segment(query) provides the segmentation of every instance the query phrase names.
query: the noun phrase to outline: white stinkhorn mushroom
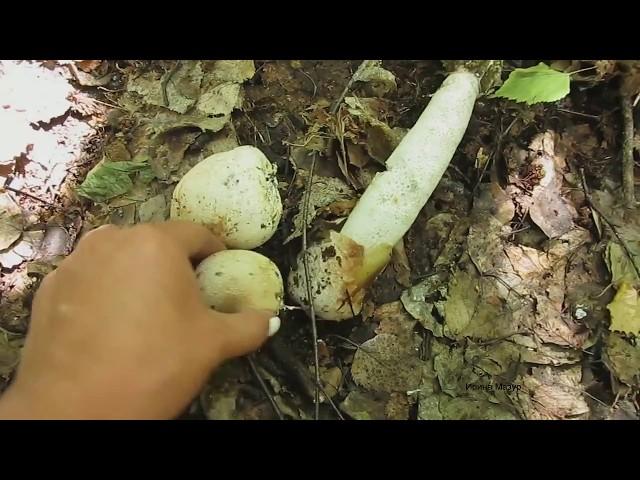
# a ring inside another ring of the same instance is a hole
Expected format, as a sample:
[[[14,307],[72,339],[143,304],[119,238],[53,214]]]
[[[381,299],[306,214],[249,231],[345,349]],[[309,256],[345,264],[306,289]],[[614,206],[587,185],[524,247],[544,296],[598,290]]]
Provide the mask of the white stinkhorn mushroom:
[[[284,290],[283,280],[278,268],[270,259],[253,251],[241,250],[223,250],[210,256],[200,263],[195,272],[204,298],[208,305],[218,311],[226,313],[234,313],[246,308],[265,310],[277,314],[283,306]]]
[[[271,238],[277,229],[282,213],[282,205],[276,178],[276,166],[270,162],[260,150],[251,146],[241,146],[232,150],[212,155],[194,166],[180,181],[174,190],[171,207],[171,218],[191,221],[204,225],[221,238],[229,248],[252,249],[261,245]]]
[[[319,318],[327,320],[344,320],[360,313],[364,297],[364,290],[389,262],[392,248],[410,228],[444,174],[467,128],[480,87],[480,75],[499,73],[500,62],[484,61],[463,62],[463,67],[449,75],[435,94],[414,126],[407,134],[386,162],[386,171],[379,173],[368,187],[349,216],[340,233],[332,231],[326,239],[307,248],[308,277],[311,287],[314,309]],[[303,253],[299,255],[296,266],[289,275],[288,288],[293,298],[301,305],[309,305]]]

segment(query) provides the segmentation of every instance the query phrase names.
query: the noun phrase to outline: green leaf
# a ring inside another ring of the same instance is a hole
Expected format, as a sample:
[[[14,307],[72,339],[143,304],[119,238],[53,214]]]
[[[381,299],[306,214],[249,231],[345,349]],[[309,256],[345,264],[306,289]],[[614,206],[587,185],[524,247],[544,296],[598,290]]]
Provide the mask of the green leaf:
[[[512,72],[504,84],[494,95],[496,97],[506,98],[518,102],[525,102],[529,105],[542,102],[553,102],[563,98],[570,92],[570,74],[554,70],[543,63],[540,63],[536,66],[524,69],[517,69]]]
[[[134,185],[129,175],[139,172],[143,174],[150,169],[148,162],[124,161],[119,162],[101,162],[89,172],[84,182],[77,188],[77,193],[96,202],[103,202],[128,192]]]

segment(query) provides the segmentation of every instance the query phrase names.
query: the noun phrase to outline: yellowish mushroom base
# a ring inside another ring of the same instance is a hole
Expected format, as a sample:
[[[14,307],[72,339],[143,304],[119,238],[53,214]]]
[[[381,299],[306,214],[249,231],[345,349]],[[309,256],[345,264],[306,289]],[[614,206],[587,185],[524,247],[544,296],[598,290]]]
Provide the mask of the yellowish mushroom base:
[[[364,299],[365,290],[390,261],[392,246],[382,245],[366,250],[350,238],[332,230],[328,239],[310,246],[306,251],[309,279],[314,308],[318,318],[325,320],[339,321],[351,318],[360,313]],[[297,260],[296,268],[290,273],[288,281],[289,291],[296,302],[304,306],[309,306],[303,255],[302,251]]]

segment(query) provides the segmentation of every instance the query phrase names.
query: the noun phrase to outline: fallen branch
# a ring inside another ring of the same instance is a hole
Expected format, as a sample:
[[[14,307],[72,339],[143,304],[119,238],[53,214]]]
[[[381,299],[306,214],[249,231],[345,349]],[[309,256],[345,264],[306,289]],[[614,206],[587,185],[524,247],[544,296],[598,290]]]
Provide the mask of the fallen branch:
[[[622,167],[622,178],[623,196],[626,208],[634,208],[636,205],[635,193],[634,170],[633,152],[634,148],[633,142],[634,138],[633,111],[632,101],[631,97],[621,92],[621,102],[623,121]]]
[[[1,188],[0,187],[0,191],[5,190],[12,192],[19,195],[25,196],[53,208],[56,206],[49,202],[31,194],[14,188],[7,185],[6,185]]]
[[[317,156],[314,152],[307,182],[306,195],[303,207],[303,254],[303,266],[307,289],[307,298],[311,299],[313,298],[311,287],[307,254],[307,222],[314,170],[315,170]],[[317,327],[314,305],[312,299],[309,303],[310,307],[310,316],[312,332],[313,349],[314,357],[315,383],[314,395],[315,405],[315,419],[319,420],[319,414],[320,394],[319,390],[320,386],[319,363]]]

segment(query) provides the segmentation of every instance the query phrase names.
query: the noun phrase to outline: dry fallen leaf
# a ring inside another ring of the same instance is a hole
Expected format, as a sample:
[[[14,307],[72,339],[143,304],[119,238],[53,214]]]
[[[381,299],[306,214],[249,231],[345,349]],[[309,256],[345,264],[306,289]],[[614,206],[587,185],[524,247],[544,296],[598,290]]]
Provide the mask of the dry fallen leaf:
[[[355,81],[366,82],[371,94],[381,97],[390,92],[396,90],[397,86],[395,76],[389,71],[383,68],[381,60],[365,60],[360,66],[353,77]]]
[[[409,410],[410,406],[407,398],[407,394],[403,392],[395,392],[390,394],[389,400],[385,406],[385,415],[388,420],[409,420]]]
[[[606,365],[620,382],[633,387],[640,387],[640,346],[632,344],[629,340],[625,340],[620,334],[612,333],[606,338],[603,359]]]
[[[340,405],[340,410],[356,420],[386,420],[385,409],[385,403],[384,399],[379,398],[374,394],[367,392],[362,392],[358,390],[354,390],[349,393],[345,399]]]
[[[80,60],[75,62],[76,66],[81,70],[85,72],[89,73],[96,69],[101,65],[102,61],[103,60]]]
[[[24,225],[24,219],[21,208],[16,204],[8,193],[0,193],[0,250],[4,250],[14,243],[21,236]]]
[[[613,300],[607,307],[611,315],[611,321],[610,330],[624,333],[632,335],[640,335],[640,300],[637,290],[625,282],[622,282],[619,286],[616,294]]]
[[[141,223],[154,222],[160,222],[166,220],[168,217],[168,208],[165,196],[164,194],[159,194],[143,202],[137,206],[138,221]]]
[[[607,245],[605,258],[609,270],[611,274],[611,280],[614,285],[618,285],[624,282],[628,284],[633,285],[640,280],[632,262],[626,250],[617,242],[610,241]],[[630,252],[632,256],[640,258],[640,249],[636,254],[635,249]],[[634,247],[634,243],[627,243],[629,249]]]
[[[406,288],[411,287],[411,269],[409,264],[409,260],[406,253],[403,239],[401,239],[394,247],[392,251],[391,265],[396,274],[396,282]]]
[[[380,323],[378,331],[387,333],[379,333],[373,338],[363,343],[356,352],[351,369],[352,378],[361,387],[378,392],[404,392],[417,388],[421,380],[424,363],[418,356],[418,346],[421,342],[421,338],[412,331],[416,322],[404,310],[400,302],[394,302],[380,306],[373,315]]]
[[[595,62],[596,72],[599,80],[601,80],[608,76],[613,74],[616,70],[617,62],[614,60],[597,60]]]
[[[337,211],[342,202],[351,202],[355,200],[355,192],[344,182],[338,178],[332,177],[323,177],[318,175],[314,175],[310,193],[303,192],[298,207],[298,211],[294,216],[292,221],[293,225],[293,230],[284,241],[285,244],[302,235],[303,228],[308,228],[323,209],[333,206]],[[304,205],[308,200],[306,217],[304,215]],[[301,173],[298,175],[306,177],[306,173]],[[306,225],[304,221],[306,219]]]
[[[583,388],[581,384],[582,368],[579,364],[562,370],[549,367],[532,368],[533,372],[522,379],[522,383],[528,394],[518,395],[517,400],[521,407],[525,418],[532,420],[586,419],[589,413],[589,408],[583,396]]]
[[[323,384],[324,392],[331,398],[335,397],[338,394],[340,386],[342,382],[342,372],[340,368],[336,367],[326,369],[321,367],[321,383]]]
[[[45,232],[41,230],[35,231],[27,231],[23,232],[21,240],[11,248],[4,252],[0,252],[0,264],[4,268],[10,269],[15,267],[25,261],[29,261],[35,256],[39,249]]]
[[[574,225],[573,220],[576,216],[575,210],[561,194],[562,181],[563,177],[561,169],[563,160],[556,155],[554,134],[549,131],[534,138],[528,148],[531,152],[530,159],[531,172],[535,173],[539,177],[533,180],[534,186],[530,196],[526,194],[518,199],[524,208],[528,208],[531,218],[549,238],[556,238],[568,232]]]

